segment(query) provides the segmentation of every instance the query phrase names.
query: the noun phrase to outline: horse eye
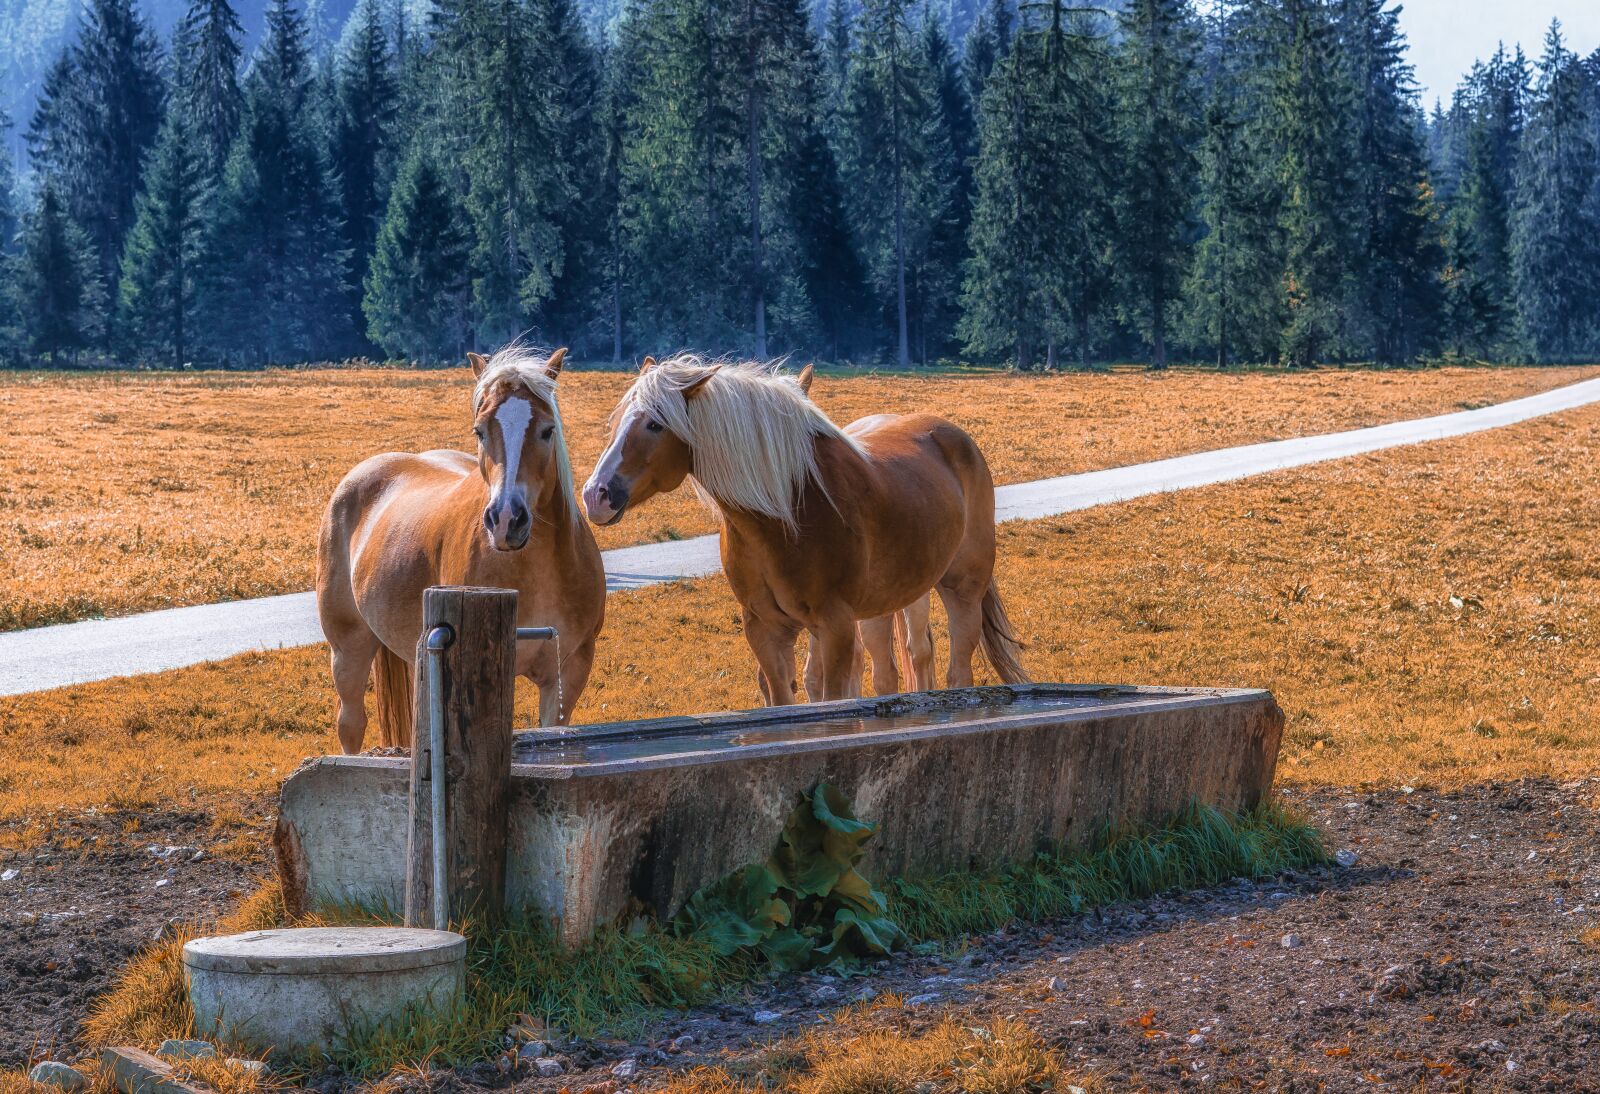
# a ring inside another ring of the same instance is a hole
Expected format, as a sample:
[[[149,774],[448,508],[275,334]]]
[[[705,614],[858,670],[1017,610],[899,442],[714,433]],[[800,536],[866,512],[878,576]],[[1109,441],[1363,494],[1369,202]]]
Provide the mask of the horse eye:
[[[473,432],[476,438],[481,442],[485,440],[485,429],[480,425],[473,427]]]
[[[550,440],[554,432],[554,425],[552,424],[544,429],[541,434],[541,439],[546,441]]]
[[[662,423],[653,419],[648,421],[646,426],[647,430],[653,433],[658,433],[662,431],[664,427]]]

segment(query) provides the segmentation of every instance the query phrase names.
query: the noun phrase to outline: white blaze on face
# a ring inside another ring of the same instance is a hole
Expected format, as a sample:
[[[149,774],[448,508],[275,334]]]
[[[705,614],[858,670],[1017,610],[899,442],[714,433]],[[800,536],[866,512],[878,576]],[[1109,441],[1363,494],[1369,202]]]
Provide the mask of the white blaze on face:
[[[608,502],[600,502],[598,491],[604,487],[608,487],[616,475],[622,456],[623,441],[645,416],[642,410],[635,407],[628,410],[621,419],[610,443],[585,484],[583,497],[591,519],[602,522],[615,515],[615,508]]]
[[[528,399],[512,398],[503,402],[495,411],[495,419],[500,428],[504,455],[502,473],[491,502],[495,516],[495,536],[503,541],[509,534],[514,500],[526,505],[526,491],[517,478],[527,430],[532,418],[532,408]]]

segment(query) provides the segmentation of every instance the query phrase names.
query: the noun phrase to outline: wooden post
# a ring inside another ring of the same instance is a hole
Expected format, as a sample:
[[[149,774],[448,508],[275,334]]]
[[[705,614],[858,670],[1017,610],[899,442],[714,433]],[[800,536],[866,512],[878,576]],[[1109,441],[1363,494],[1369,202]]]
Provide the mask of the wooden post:
[[[442,655],[442,700],[445,774],[446,862],[451,920],[458,921],[469,915],[497,917],[504,909],[508,805],[510,786],[517,594],[511,590],[470,587],[431,587],[423,595],[423,632],[417,650],[405,908],[405,924],[446,929],[447,924],[432,922],[432,785],[430,775],[430,705],[426,645],[429,632],[442,625],[453,630],[453,639]]]

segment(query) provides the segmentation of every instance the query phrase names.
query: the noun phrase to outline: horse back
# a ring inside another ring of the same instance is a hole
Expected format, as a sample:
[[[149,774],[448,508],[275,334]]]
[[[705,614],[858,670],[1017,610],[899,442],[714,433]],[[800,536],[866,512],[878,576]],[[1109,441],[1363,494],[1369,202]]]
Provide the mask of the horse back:
[[[986,489],[992,494],[992,482],[987,463],[973,438],[955,423],[934,414],[918,413],[901,415],[881,414],[861,419],[846,427],[845,432],[860,445],[880,474],[901,480],[902,485],[932,486],[931,480],[942,480],[951,475],[964,493]]]

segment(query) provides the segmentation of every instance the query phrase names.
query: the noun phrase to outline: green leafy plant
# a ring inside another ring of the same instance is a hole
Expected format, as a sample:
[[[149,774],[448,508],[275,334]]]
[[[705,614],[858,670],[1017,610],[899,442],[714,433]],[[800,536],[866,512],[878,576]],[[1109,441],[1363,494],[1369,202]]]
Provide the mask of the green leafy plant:
[[[766,863],[749,865],[693,895],[677,919],[678,934],[701,941],[723,956],[753,949],[774,966],[788,970],[848,964],[862,956],[884,954],[904,944],[905,934],[889,916],[886,898],[872,887],[857,868],[876,827],[857,818],[842,791],[821,783],[796,806],[785,823],[779,843]]]

